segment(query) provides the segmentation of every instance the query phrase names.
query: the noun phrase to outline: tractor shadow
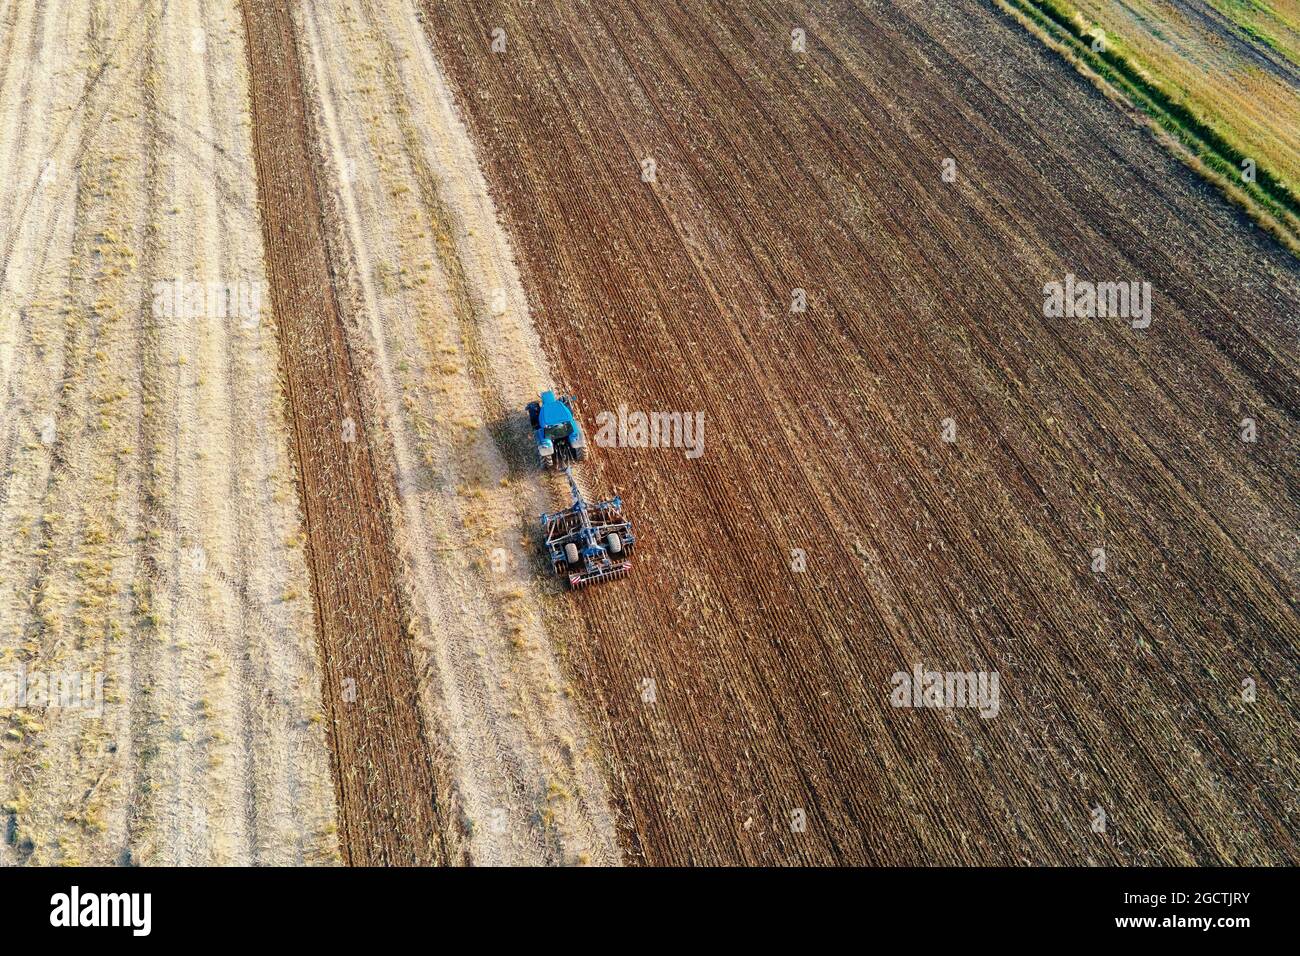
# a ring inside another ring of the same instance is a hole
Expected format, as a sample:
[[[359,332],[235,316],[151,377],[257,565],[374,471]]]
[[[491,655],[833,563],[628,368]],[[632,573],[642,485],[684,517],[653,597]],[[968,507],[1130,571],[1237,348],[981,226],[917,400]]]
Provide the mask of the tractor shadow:
[[[527,413],[523,409],[491,421],[486,426],[490,437],[506,465],[508,478],[513,481],[535,473],[539,470],[532,431]]]

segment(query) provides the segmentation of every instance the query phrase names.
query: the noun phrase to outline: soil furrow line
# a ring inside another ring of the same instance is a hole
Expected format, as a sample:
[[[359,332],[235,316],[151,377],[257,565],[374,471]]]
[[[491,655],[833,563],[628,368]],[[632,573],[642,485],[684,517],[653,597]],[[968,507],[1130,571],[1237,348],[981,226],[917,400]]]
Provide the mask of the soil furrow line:
[[[418,686],[401,609],[387,512],[376,485],[382,480],[371,453],[354,370],[335,295],[334,276],[328,264],[300,63],[291,16],[286,6],[249,3],[243,5],[254,121],[254,145],[271,291],[292,422],[321,653],[344,855],[353,864],[427,864],[442,859],[445,821],[439,821],[431,755],[417,701]],[[355,440],[345,437],[343,422],[350,414],[356,422]]]

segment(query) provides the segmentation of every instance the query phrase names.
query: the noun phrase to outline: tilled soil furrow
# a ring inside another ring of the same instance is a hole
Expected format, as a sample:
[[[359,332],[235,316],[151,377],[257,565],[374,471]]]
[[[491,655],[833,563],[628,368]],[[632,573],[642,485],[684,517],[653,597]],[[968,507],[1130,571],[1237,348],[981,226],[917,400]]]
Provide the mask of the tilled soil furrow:
[[[309,126],[292,19],[285,6],[244,3],[243,10],[252,85],[255,151],[271,288],[291,416],[313,586],[344,853],[353,864],[428,864],[442,859],[444,826],[433,800],[435,771],[417,702],[418,687],[400,605],[387,511],[376,486],[381,479],[371,454],[351,356],[335,299],[334,278],[327,261]],[[354,422],[355,434],[344,427],[346,418]]]

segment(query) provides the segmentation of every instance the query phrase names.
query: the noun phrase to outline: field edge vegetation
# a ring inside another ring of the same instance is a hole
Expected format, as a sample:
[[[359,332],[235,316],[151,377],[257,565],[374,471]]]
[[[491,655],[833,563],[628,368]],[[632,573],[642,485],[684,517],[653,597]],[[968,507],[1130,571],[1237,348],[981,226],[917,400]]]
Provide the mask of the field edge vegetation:
[[[1109,97],[1131,108],[1135,116],[1155,131],[1161,142],[1250,216],[1294,255],[1300,258],[1300,198],[1291,184],[1246,151],[1175,95],[1157,78],[1138,66],[1126,52],[1123,40],[1060,0],[993,0],[995,4],[1062,57]],[[1248,162],[1253,165],[1253,181],[1242,174]]]

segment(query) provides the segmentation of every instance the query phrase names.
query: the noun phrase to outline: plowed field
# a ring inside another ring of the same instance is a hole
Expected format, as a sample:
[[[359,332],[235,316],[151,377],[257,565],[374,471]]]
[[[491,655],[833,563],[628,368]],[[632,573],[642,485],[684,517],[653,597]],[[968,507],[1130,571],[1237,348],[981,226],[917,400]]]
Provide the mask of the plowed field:
[[[426,24],[477,143],[480,160],[518,251],[526,290],[557,377],[587,408],[703,411],[707,427],[702,458],[663,448],[597,449],[600,485],[623,493],[642,530],[640,565],[627,583],[574,596],[563,643],[609,757],[629,855],[651,862],[1279,862],[1297,859],[1297,577],[1297,308],[1300,274],[1293,260],[1157,146],[1148,134],[994,8],[981,3],[579,2],[545,5],[426,0]],[[1000,713],[891,708],[891,675],[920,665],[937,671],[999,671]],[[1044,318],[1044,285],[1067,276],[1151,282],[1154,321]],[[792,28],[805,29],[806,53],[791,51]],[[1256,442],[1241,440],[1245,418],[1256,422]],[[799,288],[807,311],[790,312]]]

